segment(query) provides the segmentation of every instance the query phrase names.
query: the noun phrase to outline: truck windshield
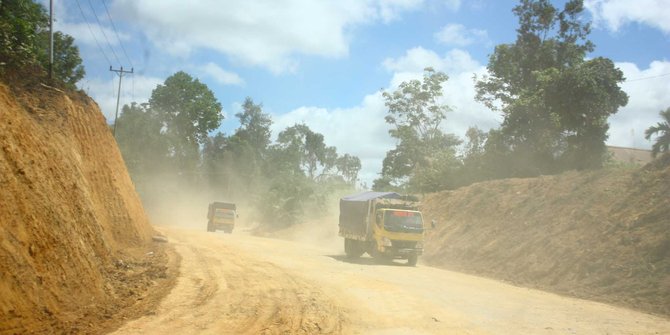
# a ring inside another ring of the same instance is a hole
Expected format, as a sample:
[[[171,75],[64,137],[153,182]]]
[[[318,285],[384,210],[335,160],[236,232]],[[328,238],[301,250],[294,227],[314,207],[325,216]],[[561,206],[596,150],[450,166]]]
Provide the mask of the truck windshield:
[[[388,211],[385,211],[384,218],[384,227],[387,231],[396,232],[400,232],[419,233],[423,232],[423,222],[420,213],[415,212],[403,211],[397,211],[392,210]]]
[[[227,210],[223,210],[217,209],[215,212],[215,217],[220,218],[233,218],[234,216],[234,212]]]

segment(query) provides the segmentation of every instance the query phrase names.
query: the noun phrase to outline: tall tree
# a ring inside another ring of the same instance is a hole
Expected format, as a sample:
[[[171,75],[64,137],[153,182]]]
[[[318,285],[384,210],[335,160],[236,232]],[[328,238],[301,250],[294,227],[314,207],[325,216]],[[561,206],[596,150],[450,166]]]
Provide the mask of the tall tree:
[[[277,142],[279,147],[287,159],[293,167],[295,172],[307,175],[310,179],[314,179],[317,175],[316,173],[319,166],[324,167],[328,165],[327,156],[328,149],[325,144],[323,135],[312,131],[306,124],[297,124],[287,128],[278,134]]]
[[[670,106],[665,111],[661,111],[659,114],[663,121],[658,123],[654,126],[649,127],[645,132],[645,137],[648,141],[652,136],[656,136],[655,142],[652,146],[652,154],[654,158],[660,153],[664,153],[670,151]]]
[[[242,106],[242,111],[236,114],[241,126],[226,141],[226,145],[222,157],[217,159],[221,160],[218,164],[221,170],[215,173],[219,175],[223,172],[227,181],[226,185],[230,193],[241,191],[248,193],[259,192],[266,180],[263,169],[267,159],[271,133],[270,128],[272,121],[270,116],[262,111],[262,105],[254,103],[248,96]]]
[[[233,188],[231,185],[233,181],[232,162],[236,161],[236,157],[229,151],[230,147],[229,139],[224,133],[218,132],[213,136],[209,136],[202,148],[202,169],[210,189],[215,190],[219,193],[225,192],[228,195]]]
[[[519,20],[516,43],[498,45],[488,61],[488,74],[476,83],[477,99],[504,116],[498,144],[506,146],[519,163],[519,174],[550,173],[573,168],[592,168],[601,166],[606,156],[605,142],[608,128],[607,118],[627,103],[627,96],[618,85],[624,80],[622,72],[609,59],[598,57],[586,61],[587,53],[593,51],[595,45],[586,38],[590,32],[590,25],[579,20],[584,8],[582,0],[569,0],[561,12],[547,0],[523,0],[513,10]]]
[[[240,126],[234,135],[250,145],[259,156],[267,149],[270,143],[271,132],[270,128],[272,124],[272,120],[269,114],[263,113],[261,104],[255,104],[251,98],[248,96],[242,106],[243,111],[234,115],[240,120]]]
[[[440,127],[451,107],[441,103],[440,99],[443,94],[441,85],[448,80],[448,76],[431,68],[425,68],[422,80],[412,80],[401,83],[395,91],[383,93],[388,113],[384,120],[394,128],[389,130],[390,135],[398,140],[396,147],[388,152],[383,162],[381,178],[375,182],[373,188],[378,189],[386,189],[394,185],[399,187],[425,185],[425,183],[410,182],[412,178],[418,170],[418,166],[422,166],[421,170],[424,175],[448,167],[442,164],[447,161],[442,157],[444,152],[456,153],[452,149],[461,142],[453,135],[444,133]],[[434,164],[441,164],[438,169]]]
[[[84,77],[85,73],[78,47],[74,43],[74,38],[59,31],[53,33],[54,43],[54,55],[53,72],[55,78],[63,82],[71,88],[74,88],[76,83]],[[49,65],[49,56],[48,51],[49,36],[48,32],[44,32],[39,35],[40,45],[38,52],[38,59],[40,63],[46,69]]]
[[[346,182],[354,186],[358,178],[358,174],[361,169],[361,162],[359,158],[348,154],[345,154],[336,159],[335,164],[339,174],[343,176]]]
[[[129,105],[124,105],[117,121],[116,139],[130,175],[134,182],[139,193],[145,196],[144,200],[148,202],[147,193],[152,187],[154,179],[160,179],[162,172],[170,172],[169,149],[165,136],[161,132],[162,125],[155,114],[149,109],[147,104],[133,103]]]
[[[161,123],[168,142],[171,155],[175,162],[177,170],[182,173],[193,173],[196,168],[200,158],[199,146],[205,143],[208,133],[219,127],[223,119],[222,106],[213,93],[206,85],[184,72],[180,71],[167,78],[163,84],[158,86],[153,90],[149,103],[150,107],[156,114]]]
[[[23,66],[35,63],[37,59],[38,35],[48,27],[48,17],[42,5],[36,3],[31,0],[14,0],[10,1],[0,1],[0,71],[5,67],[17,69]]]

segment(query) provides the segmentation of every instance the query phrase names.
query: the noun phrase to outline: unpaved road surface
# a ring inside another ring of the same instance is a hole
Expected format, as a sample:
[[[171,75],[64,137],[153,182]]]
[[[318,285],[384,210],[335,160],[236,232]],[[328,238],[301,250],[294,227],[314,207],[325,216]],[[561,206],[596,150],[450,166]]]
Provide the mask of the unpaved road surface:
[[[341,250],[330,243],[318,245],[255,237],[237,231],[231,235],[173,228],[158,228],[167,235],[181,257],[180,273],[175,287],[154,314],[143,316],[124,325],[115,334],[312,334],[324,333],[345,334],[670,334],[670,320],[604,304],[563,297],[540,291],[517,287],[496,281],[420,265],[414,268],[397,263],[378,265],[365,256],[355,263],[346,261]]]

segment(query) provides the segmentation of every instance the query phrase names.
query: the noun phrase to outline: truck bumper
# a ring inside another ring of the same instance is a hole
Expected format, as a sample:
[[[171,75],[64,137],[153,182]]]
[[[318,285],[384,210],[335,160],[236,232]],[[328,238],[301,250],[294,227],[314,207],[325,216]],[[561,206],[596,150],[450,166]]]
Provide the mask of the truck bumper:
[[[419,256],[423,254],[423,249],[409,248],[402,248],[384,247],[382,251],[382,253],[391,257],[398,258],[406,258],[413,255]]]
[[[394,252],[399,255],[418,255],[416,256],[422,255],[423,249],[409,249],[405,248],[407,249],[398,249]]]

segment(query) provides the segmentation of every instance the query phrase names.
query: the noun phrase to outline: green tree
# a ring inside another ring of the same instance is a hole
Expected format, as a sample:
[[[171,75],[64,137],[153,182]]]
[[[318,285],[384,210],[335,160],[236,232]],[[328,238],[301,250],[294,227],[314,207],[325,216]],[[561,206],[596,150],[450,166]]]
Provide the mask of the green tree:
[[[223,183],[227,194],[243,193],[252,194],[261,191],[266,180],[264,171],[264,167],[270,142],[272,120],[270,116],[262,111],[262,105],[254,103],[248,96],[242,106],[242,111],[235,115],[240,121],[240,126],[233,135],[227,138],[220,134],[213,138],[213,145],[209,147],[214,154],[203,154],[204,165],[210,166],[207,174],[211,175],[210,185],[218,185]]]
[[[144,196],[143,200],[148,201],[148,192],[152,191],[153,180],[160,179],[162,173],[169,172],[169,149],[165,136],[161,132],[162,125],[153,111],[148,108],[148,104],[138,104],[133,102],[129,105],[124,105],[117,120],[117,126],[116,139],[129,173],[135,184],[139,193]]]
[[[561,12],[547,0],[523,0],[513,9],[519,20],[516,43],[498,45],[488,61],[488,74],[476,83],[477,99],[493,109],[502,112],[504,118],[496,145],[505,145],[515,161],[524,163],[513,174],[530,175],[540,173],[554,173],[565,169],[601,167],[606,157],[607,118],[627,103],[627,96],[618,85],[624,80],[622,72],[608,59],[600,57],[586,60],[586,54],[594,50],[594,46],[587,38],[591,26],[579,20],[584,8],[581,0],[568,1]]]
[[[355,184],[358,179],[358,174],[362,168],[360,159],[354,155],[345,154],[335,159],[335,165],[338,172],[344,179],[348,183],[351,185],[355,185]]]
[[[236,158],[230,150],[230,143],[229,138],[223,133],[219,132],[212,136],[208,137],[203,146],[202,153],[202,169],[210,189],[227,194],[231,194],[231,192],[235,187],[230,185],[233,183],[233,175],[231,162],[235,162]]]
[[[170,153],[178,173],[189,174],[195,172],[200,159],[200,145],[204,145],[210,132],[219,127],[223,119],[222,106],[213,93],[206,85],[184,72],[180,71],[167,78],[163,84],[156,87],[152,92],[149,102],[151,110],[155,112],[162,125],[163,132],[167,139]]]
[[[279,149],[286,158],[286,160],[293,168],[296,173],[305,175],[312,179],[316,177],[319,166],[324,167],[328,165],[327,156],[328,149],[325,144],[323,135],[312,131],[306,124],[297,124],[287,128],[278,134],[277,140]]]
[[[463,164],[460,178],[463,184],[465,185],[482,180],[489,179],[485,169],[484,158],[486,145],[488,138],[488,134],[477,127],[469,127],[465,135],[466,139],[462,159],[462,164]]]
[[[242,105],[243,111],[234,115],[239,119],[241,125],[234,135],[250,145],[259,157],[266,151],[270,143],[271,132],[270,128],[272,124],[272,120],[269,114],[263,113],[261,104],[255,104],[251,98],[247,97]]]
[[[0,1],[0,70],[6,67],[14,69],[19,69],[24,66],[36,63],[37,59],[38,35],[48,27],[48,17],[42,5],[29,0],[14,0],[10,1]]]
[[[652,154],[654,158],[660,153],[664,153],[669,151],[670,147],[670,107],[665,110],[659,113],[663,121],[658,123],[654,126],[649,127],[645,132],[645,139],[650,140],[652,136],[656,136],[655,142],[652,146]]]
[[[384,120],[393,127],[388,133],[399,141],[396,147],[388,152],[383,162],[383,166],[380,179],[374,182],[373,189],[379,190],[397,187],[402,188],[410,187],[414,191],[422,191],[434,188],[425,182],[412,181],[412,177],[424,180],[435,180],[438,176],[427,176],[433,173],[445,174],[445,169],[451,169],[454,165],[446,163],[453,161],[455,154],[454,147],[461,142],[454,135],[443,133],[440,127],[451,107],[440,103],[443,83],[448,80],[448,76],[441,72],[437,72],[431,68],[425,68],[422,80],[412,80],[401,83],[394,92],[384,92],[385,104],[388,109],[388,113]],[[449,155],[453,156],[447,159]]]
[[[9,69],[19,74],[25,71],[39,71],[37,73],[29,72],[29,77],[45,73],[49,66],[49,44],[48,17],[44,8],[39,4],[29,0],[13,0],[11,1],[0,1],[0,72]],[[74,43],[74,38],[61,32],[54,32],[54,59],[53,70],[55,79],[64,82],[69,88],[74,88],[76,84],[85,74],[78,48]]]
[[[78,47],[74,43],[74,38],[71,36],[58,31],[53,34],[54,42],[54,56],[53,71],[54,77],[63,82],[71,88],[75,88],[75,84],[84,77],[85,73]],[[41,46],[38,51],[38,60],[44,69],[48,69],[49,63],[48,45],[49,41],[49,36],[48,32],[43,32],[39,34],[39,45]]]

